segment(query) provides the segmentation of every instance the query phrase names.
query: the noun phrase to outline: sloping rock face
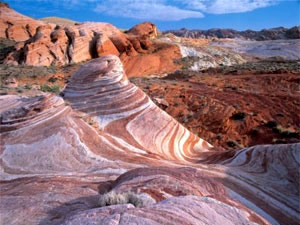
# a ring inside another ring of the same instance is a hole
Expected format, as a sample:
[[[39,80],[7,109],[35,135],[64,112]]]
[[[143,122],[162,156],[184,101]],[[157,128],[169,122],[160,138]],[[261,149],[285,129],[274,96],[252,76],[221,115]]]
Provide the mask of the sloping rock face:
[[[1,224],[213,224],[296,224],[299,220],[299,204],[298,200],[299,188],[299,144],[288,145],[258,146],[238,151],[224,151],[213,148],[210,144],[191,133],[171,117],[160,109],[139,89],[128,81],[118,57],[110,55],[92,61],[79,69],[73,76],[63,93],[64,99],[54,95],[45,95],[34,97],[6,96],[0,97],[0,136],[1,178],[0,187],[1,203],[0,210]],[[135,201],[123,198],[117,199],[110,199],[100,206],[99,199],[109,193],[120,195],[128,193],[135,196]],[[144,202],[143,208],[136,207],[137,202]]]
[[[278,58],[284,60],[300,60],[300,41],[295,39],[293,40],[284,40],[264,41],[256,42],[258,41],[242,40],[237,40],[233,41],[229,40],[225,41],[215,41],[209,44],[212,46],[224,47],[228,49],[232,52],[234,52],[248,56],[253,57],[264,59],[273,58],[271,57]]]
[[[40,21],[35,20],[18,13],[12,9],[11,9],[5,4],[0,2],[0,37],[5,38],[11,39],[17,41],[24,41],[34,36],[37,27],[43,25],[44,25],[44,23]]]
[[[193,71],[200,71],[208,68],[212,68],[222,66],[228,66],[232,65],[245,63],[246,61],[241,55],[231,52],[225,49],[211,46],[206,46],[195,48],[182,45],[179,44],[180,51],[183,58],[181,61],[184,65],[183,69],[187,69]]]
[[[133,147],[142,151],[150,152],[155,155],[159,155],[168,159],[187,161],[194,161],[192,155],[210,148],[210,144],[198,138],[187,130],[171,117],[160,109],[139,89],[129,81],[123,71],[121,62],[117,57],[107,56],[99,59],[95,59],[90,63],[83,66],[73,75],[69,85],[64,92],[64,98],[70,102],[73,108],[77,111],[83,112],[91,116],[92,121],[101,129],[109,131],[123,140],[129,143],[134,139]],[[122,127],[125,129],[119,130],[115,129],[115,127]],[[93,80],[93,87],[89,86]]]

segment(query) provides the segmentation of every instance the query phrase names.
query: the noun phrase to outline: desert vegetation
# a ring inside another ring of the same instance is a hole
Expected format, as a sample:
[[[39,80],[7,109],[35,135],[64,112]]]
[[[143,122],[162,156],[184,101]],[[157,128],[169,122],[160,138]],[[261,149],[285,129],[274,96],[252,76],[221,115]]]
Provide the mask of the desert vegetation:
[[[100,195],[99,202],[99,206],[103,207],[104,206],[108,206],[122,204],[131,204],[135,206],[135,207],[142,208],[150,205],[154,203],[154,200],[150,197],[145,194],[139,194],[132,192],[119,192],[111,191],[104,194]]]

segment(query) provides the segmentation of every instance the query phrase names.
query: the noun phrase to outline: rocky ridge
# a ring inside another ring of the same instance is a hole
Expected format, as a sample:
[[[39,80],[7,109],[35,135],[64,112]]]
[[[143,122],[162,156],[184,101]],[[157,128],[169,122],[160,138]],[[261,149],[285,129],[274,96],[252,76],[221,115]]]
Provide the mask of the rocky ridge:
[[[171,30],[163,32],[165,33],[172,33],[179,37],[194,38],[240,38],[259,41],[271,40],[286,39],[300,39],[300,26],[295,26],[289,29],[287,28],[281,27],[269,29],[264,29],[260,31],[247,30],[245,31],[238,31],[231,29],[221,29],[197,30],[190,30],[183,28],[179,30]]]

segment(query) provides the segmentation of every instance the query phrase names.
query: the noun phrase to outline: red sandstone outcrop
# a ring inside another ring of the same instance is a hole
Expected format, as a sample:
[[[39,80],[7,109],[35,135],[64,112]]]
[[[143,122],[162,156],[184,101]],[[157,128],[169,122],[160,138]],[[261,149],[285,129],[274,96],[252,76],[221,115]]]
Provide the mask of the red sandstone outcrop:
[[[113,54],[120,57],[125,65],[126,72],[130,76],[136,76],[152,74],[163,74],[166,72],[172,72],[181,67],[174,63],[174,59],[178,59],[181,57],[178,46],[171,44],[163,44],[155,43],[152,39],[157,36],[157,30],[154,24],[147,22],[138,25],[129,30],[127,35],[112,25],[107,23],[101,23],[89,22],[71,26],[60,26],[52,24],[47,24],[21,15],[13,10],[3,6],[0,9],[0,25],[1,23],[0,37],[10,38],[19,41],[23,41],[16,46],[14,51],[9,53],[4,62],[7,64],[18,65],[22,64],[36,66],[64,65],[71,63],[78,63],[102,56]],[[141,65],[137,69],[133,66],[137,64]]]
[[[99,57],[111,54],[113,54],[117,56],[121,55],[120,54],[118,50],[111,40],[104,34],[100,33],[99,32],[99,37],[96,38],[96,48],[97,56]]]
[[[120,55],[112,42],[108,37],[125,35],[112,25],[105,23],[85,23],[78,26],[61,27],[57,26],[55,28],[51,25],[47,25],[39,26],[35,35],[24,43],[22,47],[16,48],[16,51],[10,53],[6,58],[5,63],[10,64],[23,64],[37,66],[48,66],[52,64],[57,65],[64,65],[70,63],[76,63],[92,59],[102,55],[113,54]]]
[[[154,38],[158,36],[158,34],[157,29],[155,24],[149,22],[146,22],[139,24],[131,28],[127,33],[130,34],[140,36],[147,36],[151,38]]]
[[[0,96],[0,148],[1,152],[0,171],[0,194],[1,200],[0,215],[2,224],[128,224],[262,224],[296,224],[299,220],[298,196],[299,184],[299,144],[257,146],[236,151],[223,151],[215,149],[205,141],[190,132],[171,117],[160,109],[138,88],[129,81],[124,73],[120,60],[115,56],[110,55],[94,60],[80,68],[73,76],[63,93],[64,99],[54,95],[45,95],[34,97]],[[124,197],[112,199],[115,195]],[[133,199],[128,198],[129,192]]]
[[[24,16],[3,5],[0,9],[0,25],[1,23],[0,37],[8,38],[18,41],[26,41],[22,47],[18,48],[7,56],[5,63],[14,65],[23,64],[36,66],[62,65],[70,63],[77,63],[108,54],[114,54],[118,56],[122,53],[129,56],[134,56],[138,54],[137,52],[144,52],[141,47],[142,45],[146,50],[152,43],[146,39],[150,38],[144,35],[140,41],[139,37],[131,37],[131,39],[125,34],[120,31],[115,27],[107,23],[97,23],[89,22],[74,26],[70,26],[62,27],[44,23]]]
[[[19,13],[18,13],[3,3],[1,3],[0,8],[0,37],[5,38],[11,39],[17,41],[24,41],[28,39],[33,36],[34,36],[37,27],[46,24],[44,23],[25,16]]]
[[[175,71],[181,68],[181,65],[174,63],[174,61],[180,59],[181,55],[179,47],[175,45],[171,44],[157,42],[153,44],[152,49],[154,49],[151,54],[145,54],[129,57],[121,57],[122,62],[124,63],[124,67],[128,77],[137,76],[157,75],[169,73],[172,71]],[[157,52],[156,49],[160,49]]]

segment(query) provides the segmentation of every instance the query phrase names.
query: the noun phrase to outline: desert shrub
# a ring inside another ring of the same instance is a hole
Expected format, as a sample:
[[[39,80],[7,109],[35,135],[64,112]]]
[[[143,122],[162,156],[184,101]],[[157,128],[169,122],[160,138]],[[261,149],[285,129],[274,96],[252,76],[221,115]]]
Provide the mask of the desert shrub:
[[[287,141],[285,140],[273,138],[272,140],[272,144],[287,144]]]
[[[57,70],[56,66],[52,65],[48,67],[46,67],[48,73],[53,74],[54,74],[58,71]]]
[[[231,116],[231,119],[236,120],[241,120],[245,119],[246,115],[246,113],[242,112],[238,112],[234,114]]]
[[[253,128],[250,132],[250,134],[255,136],[259,134],[259,129],[255,128]]]
[[[238,148],[241,149],[245,147],[243,144],[241,144],[234,140],[229,139],[226,143],[228,147],[234,148]],[[238,141],[240,141],[239,139]]]
[[[234,148],[232,147],[237,147],[238,145],[238,143],[232,140],[227,141],[226,143],[228,146]]]
[[[194,64],[194,63],[199,61],[200,59],[200,57],[196,56],[186,56],[188,57],[184,57],[180,59],[175,59],[174,62],[176,64],[182,65],[182,70],[189,70]]]
[[[274,128],[274,127],[278,126],[277,122],[275,121],[270,121],[265,124],[265,125],[270,128]]]
[[[15,47],[16,42],[12,40],[3,38],[0,38],[0,63],[3,63],[3,61],[8,54],[9,53],[14,50],[14,45]],[[1,6],[1,2],[0,0],[0,4]]]
[[[285,128],[279,125],[278,125],[272,129],[274,133],[276,133],[280,134],[281,137],[286,138],[297,138],[299,136],[298,133],[290,129]]]
[[[226,88],[238,91],[240,87],[238,86],[231,85],[228,85],[224,87]]]
[[[52,72],[51,68],[49,71],[48,67],[40,66],[33,66],[21,65],[15,66],[11,65],[1,64],[1,58],[0,61],[0,83],[1,81],[3,82],[10,77],[15,78],[18,80],[21,80],[25,78],[35,79],[44,77],[52,73]],[[0,46],[0,56],[2,50]]]
[[[48,79],[49,82],[54,83],[58,80],[57,78],[53,77],[52,77]]]
[[[31,85],[27,84],[23,87],[27,90],[31,90],[32,89]]]
[[[141,208],[152,204],[156,202],[151,198],[149,197],[145,194],[139,194],[131,192],[127,192],[119,193],[112,191],[111,191],[100,196],[99,201],[98,203],[100,207],[113,205],[124,204],[128,204],[128,203],[132,204],[136,207],[137,207]]]
[[[44,92],[46,92],[59,93],[60,91],[60,87],[57,85],[50,86],[46,84],[42,85],[41,84],[40,90]]]

